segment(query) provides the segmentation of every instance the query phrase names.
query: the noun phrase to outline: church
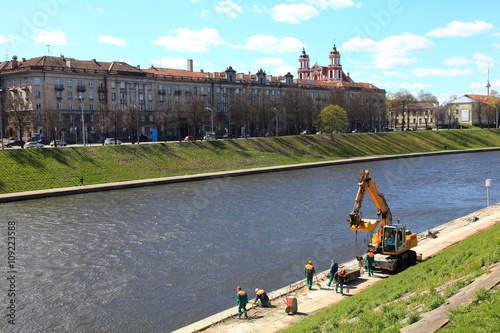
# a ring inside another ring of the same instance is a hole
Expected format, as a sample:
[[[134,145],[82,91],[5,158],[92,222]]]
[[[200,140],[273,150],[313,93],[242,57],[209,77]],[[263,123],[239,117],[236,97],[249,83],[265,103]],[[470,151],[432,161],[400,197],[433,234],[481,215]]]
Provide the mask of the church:
[[[298,78],[299,80],[322,81],[334,81],[353,82],[351,78],[343,72],[341,63],[340,58],[341,58],[340,53],[337,49],[335,43],[333,48],[329,55],[329,62],[328,66],[321,66],[316,63],[310,68],[310,59],[306,52],[304,47],[299,59]]]

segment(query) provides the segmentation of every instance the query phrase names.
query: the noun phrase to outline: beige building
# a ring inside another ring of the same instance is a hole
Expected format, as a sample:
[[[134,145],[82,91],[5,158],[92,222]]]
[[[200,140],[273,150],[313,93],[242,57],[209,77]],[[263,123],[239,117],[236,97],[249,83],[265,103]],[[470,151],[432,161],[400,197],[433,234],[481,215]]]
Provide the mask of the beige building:
[[[467,125],[471,125],[483,127],[498,127],[496,119],[498,119],[498,105],[500,100],[498,98],[486,95],[479,95],[467,94],[446,104],[445,119],[445,123],[453,127]]]
[[[159,68],[142,69],[123,62],[106,62],[59,57],[44,56],[28,59],[19,59],[15,57],[10,61],[0,63],[0,100],[4,138],[22,138],[27,141],[34,138],[61,139],[70,143],[85,142],[101,142],[107,136],[129,141],[180,139],[187,135],[202,137],[205,132],[213,130],[219,135],[236,136],[242,134],[257,136],[276,134],[295,134],[304,129],[313,129],[315,116],[320,109],[331,102],[332,90],[339,91],[355,99],[363,93],[374,96],[378,104],[383,104],[385,91],[369,85],[351,82],[337,85],[308,81],[295,81],[290,73],[282,77],[269,76],[262,70],[254,74],[237,73],[230,67],[224,72],[214,73],[194,72],[192,66],[192,61],[188,60],[186,70]],[[303,109],[311,109],[307,117],[292,115],[294,107],[288,100],[297,95],[304,100]]]

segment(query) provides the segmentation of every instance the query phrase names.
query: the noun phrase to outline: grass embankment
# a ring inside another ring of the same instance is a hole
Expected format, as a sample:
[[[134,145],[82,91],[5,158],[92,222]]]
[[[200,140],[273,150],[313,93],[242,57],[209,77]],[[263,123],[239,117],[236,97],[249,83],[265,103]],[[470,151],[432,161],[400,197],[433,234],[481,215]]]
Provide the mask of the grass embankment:
[[[493,228],[471,237],[440,253],[426,261],[388,278],[369,288],[329,308],[306,319],[284,331],[288,333],[305,332],[399,332],[401,328],[418,321],[422,313],[430,311],[445,303],[448,298],[470,283],[477,277],[488,272],[484,265],[500,262],[500,224]],[[498,309],[500,309],[500,294],[498,289],[493,293],[480,288],[476,293],[475,299],[470,305],[450,311],[451,322],[443,332],[498,332]]]
[[[500,130],[441,130],[433,131],[345,134],[335,135],[333,142],[328,135],[289,136],[269,138],[259,138],[201,142],[177,142],[150,144],[114,146],[67,147],[44,149],[7,149],[0,151],[0,193],[4,193],[73,186],[78,185],[82,176],[85,184],[91,184],[192,174],[208,172],[332,160],[361,156],[388,154],[400,154],[429,151],[465,149],[485,147],[500,147]]]

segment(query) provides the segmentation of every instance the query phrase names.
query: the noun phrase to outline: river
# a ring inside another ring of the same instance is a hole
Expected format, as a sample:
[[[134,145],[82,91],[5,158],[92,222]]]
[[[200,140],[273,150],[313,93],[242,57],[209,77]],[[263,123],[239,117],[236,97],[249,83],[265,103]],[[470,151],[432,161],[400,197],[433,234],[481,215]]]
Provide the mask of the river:
[[[399,219],[411,230],[418,233],[485,207],[486,203],[485,179],[492,179],[491,202],[500,202],[500,152],[483,152],[369,162],[149,187],[60,197],[1,204],[2,236],[6,239],[9,224],[15,228],[16,243],[14,269],[8,269],[5,254],[3,274],[15,270],[15,297],[8,296],[9,282],[1,283],[2,310],[7,314],[9,301],[15,300],[15,325],[10,325],[2,312],[1,332],[169,332],[235,305],[235,286],[240,285],[253,297],[255,287],[274,290],[303,278],[303,267],[308,260],[313,260],[318,270],[327,269],[331,258],[343,263],[366,250],[366,234],[356,236],[348,228],[348,213],[353,209],[358,177],[363,169],[370,169],[379,191],[384,193],[395,219]],[[364,218],[376,217],[376,212],[368,196],[362,208]],[[8,252],[5,242],[3,252]]]

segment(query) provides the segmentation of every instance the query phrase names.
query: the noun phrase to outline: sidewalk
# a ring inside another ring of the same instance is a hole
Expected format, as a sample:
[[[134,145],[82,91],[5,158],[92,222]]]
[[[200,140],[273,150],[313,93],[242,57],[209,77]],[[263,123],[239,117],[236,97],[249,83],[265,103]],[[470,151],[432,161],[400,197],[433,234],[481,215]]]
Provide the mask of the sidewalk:
[[[234,307],[215,315],[197,322],[175,331],[173,333],[186,333],[203,331],[209,333],[279,332],[313,314],[341,301],[345,298],[354,295],[386,278],[388,275],[378,273],[371,277],[365,275],[349,284],[349,290],[345,296],[335,293],[334,287],[328,287],[325,279],[320,280],[320,286],[315,285],[311,291],[304,287],[304,280],[270,293],[272,299],[272,308],[253,308],[249,310],[249,320],[239,320],[235,317],[238,309]],[[413,250],[422,255],[423,260],[431,257],[443,250],[473,235],[489,228],[500,222],[500,204],[496,204],[432,229],[437,234],[437,238],[427,238],[426,233],[419,235],[419,245]],[[295,295],[298,301],[298,314],[285,314],[284,294]],[[487,274],[483,278],[490,284],[494,285],[500,282],[500,274]],[[421,328],[407,332],[423,332]],[[356,260],[346,264],[355,266]],[[433,332],[426,327],[425,332]],[[471,222],[477,216],[477,221]],[[430,315],[431,319],[436,315]],[[448,311],[444,309],[444,314]],[[425,323],[429,321],[421,321]]]

